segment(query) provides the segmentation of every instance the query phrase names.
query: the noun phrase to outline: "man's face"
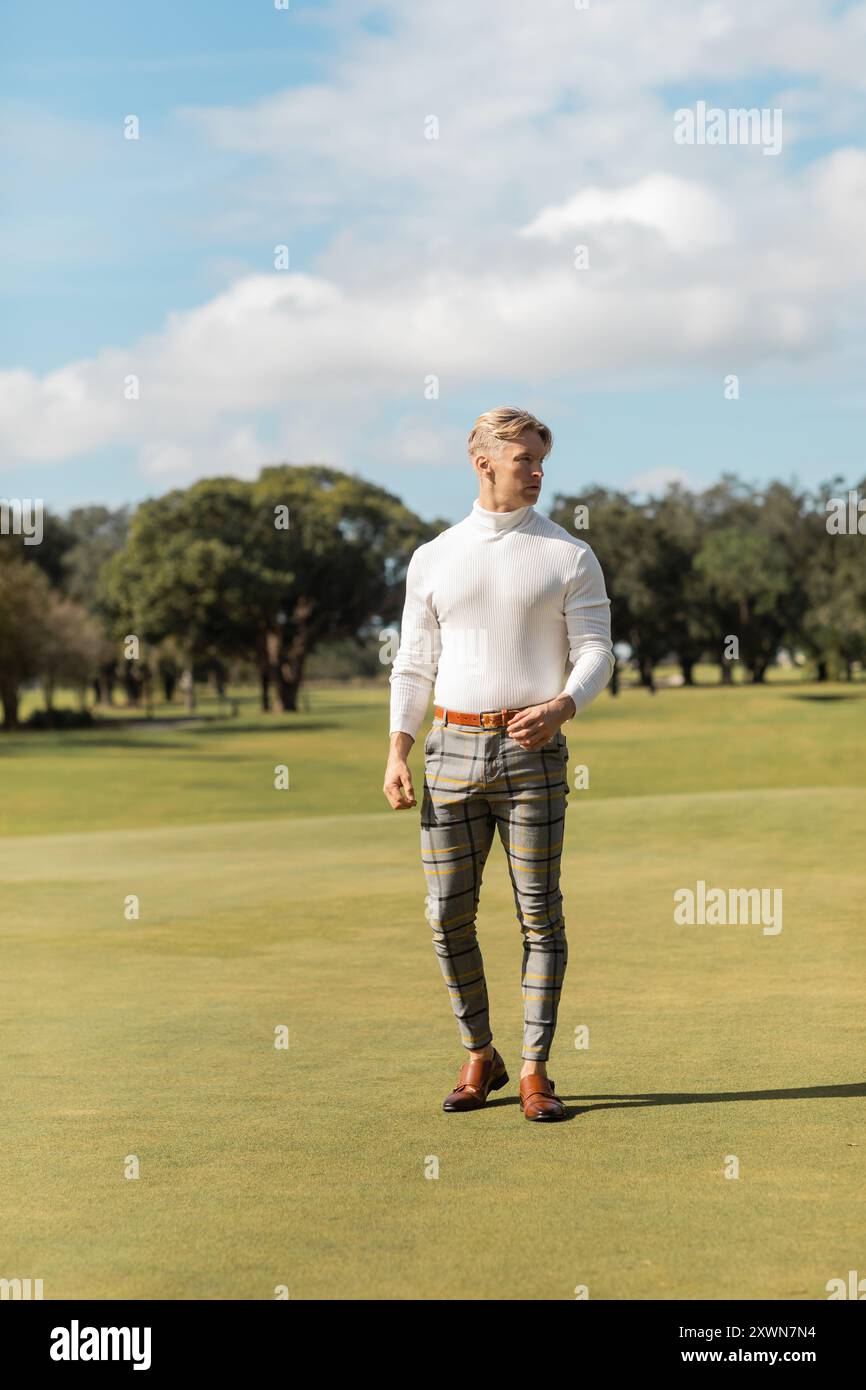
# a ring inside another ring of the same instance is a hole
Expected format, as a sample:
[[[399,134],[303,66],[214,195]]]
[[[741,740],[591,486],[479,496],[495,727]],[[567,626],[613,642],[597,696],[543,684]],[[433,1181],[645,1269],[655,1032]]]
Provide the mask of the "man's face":
[[[543,475],[542,459],[544,452],[544,443],[538,432],[528,428],[514,441],[503,441],[498,452],[492,456],[481,456],[478,461],[479,473],[492,483],[494,499],[499,506],[505,505],[513,509],[535,503],[539,497]]]

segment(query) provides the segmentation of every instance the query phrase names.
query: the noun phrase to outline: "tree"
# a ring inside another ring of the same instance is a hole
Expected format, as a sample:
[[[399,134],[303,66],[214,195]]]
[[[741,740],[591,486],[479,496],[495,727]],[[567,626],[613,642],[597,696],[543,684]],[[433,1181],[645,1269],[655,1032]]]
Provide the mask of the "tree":
[[[93,505],[72,510],[65,519],[65,528],[69,543],[63,554],[59,585],[63,592],[98,617],[106,619],[104,588],[101,581],[101,571],[108,560],[124,548],[129,529],[130,516],[128,507],[112,510],[103,506]]]
[[[739,655],[750,671],[753,682],[760,683],[782,640],[786,625],[779,603],[787,588],[786,557],[780,544],[754,526],[750,529],[728,526],[707,535],[695,560],[695,568],[706,580],[711,608],[716,617],[720,657],[727,637],[735,636],[739,644]]]
[[[103,570],[105,606],[118,641],[129,635],[154,645],[171,636],[177,640],[182,656],[187,707],[195,708],[194,666],[215,649],[233,653],[249,643],[248,625],[258,597],[269,582],[250,543],[252,527],[249,484],[230,478],[205,479],[184,490],[176,490],[140,505],[132,519],[124,548],[109,559]]]
[[[0,558],[0,698],[3,708],[3,729],[10,730],[18,726],[19,695],[21,684],[39,675],[47,615],[51,602],[51,592],[47,578],[39,567],[16,559]]]
[[[831,534],[826,527],[826,501],[841,490],[841,479],[825,485],[816,499],[816,506],[808,518],[808,542],[803,549],[804,590],[805,596],[802,630],[805,648],[816,662],[819,681],[826,679],[831,670],[850,679],[852,662],[866,660],[866,562],[863,557],[866,540],[861,534]]]
[[[713,643],[705,583],[693,563],[702,543],[705,525],[699,498],[679,485],[672,485],[660,500],[649,503],[655,537],[654,552],[655,563],[651,583],[662,622],[664,648],[675,653],[680,665],[685,685],[694,685],[693,669]]]
[[[100,626],[84,606],[51,591],[40,635],[37,673],[41,676],[47,711],[52,711],[54,693],[57,686],[63,684],[71,686],[78,691],[80,704],[84,708],[87,688],[95,673],[111,653],[111,646]]]
[[[131,520],[126,546],[105,565],[106,599],[117,638],[133,632],[151,644],[174,638],[182,649],[188,705],[194,703],[192,674],[197,663],[241,657],[254,659],[260,673],[263,709],[269,708],[272,691],[280,709],[295,710],[306,658],[325,637],[357,636],[363,624],[400,612],[402,582],[412,549],[435,533],[385,490],[330,468],[282,466],[264,469],[255,484],[227,478],[208,479],[141,505]]]
[[[357,638],[361,627],[374,619],[387,622],[401,613],[406,568],[413,550],[442,529],[437,523],[426,527],[398,498],[371,483],[324,466],[297,467],[282,465],[264,469],[252,489],[255,514],[254,544],[268,573],[286,575],[272,606],[261,611],[263,626],[258,629],[257,655],[262,685],[262,706],[267,709],[272,688],[279,708],[294,711],[307,657],[321,641],[343,637]],[[287,529],[277,529],[275,519],[288,516]]]
[[[653,690],[653,666],[671,648],[666,629],[666,617],[653,592],[653,572],[659,568],[658,539],[652,518],[627,494],[592,486],[578,497],[556,498],[551,517],[580,540],[585,538],[601,564],[611,605],[611,633],[613,645],[626,644],[631,647],[642,684]],[[586,507],[588,526],[575,531],[575,509],[577,505]],[[611,683],[612,694],[618,693],[618,671],[616,667]]]
[[[15,559],[32,564],[44,573],[52,587],[61,588],[63,579],[65,559],[74,539],[65,520],[44,508],[41,523],[42,535],[39,544],[27,544],[21,535],[11,532],[7,534],[0,532],[0,562],[5,559]]]

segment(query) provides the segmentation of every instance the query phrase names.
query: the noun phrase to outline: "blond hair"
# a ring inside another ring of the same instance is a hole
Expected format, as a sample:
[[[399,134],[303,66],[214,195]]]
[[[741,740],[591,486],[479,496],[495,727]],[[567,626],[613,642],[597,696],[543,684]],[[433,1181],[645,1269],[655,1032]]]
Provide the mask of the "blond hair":
[[[468,438],[468,452],[471,459],[478,453],[497,453],[501,442],[516,441],[524,431],[529,429],[537,431],[545,446],[542,459],[550,453],[553,445],[552,431],[528,411],[514,407],[498,407],[480,415],[475,422]]]

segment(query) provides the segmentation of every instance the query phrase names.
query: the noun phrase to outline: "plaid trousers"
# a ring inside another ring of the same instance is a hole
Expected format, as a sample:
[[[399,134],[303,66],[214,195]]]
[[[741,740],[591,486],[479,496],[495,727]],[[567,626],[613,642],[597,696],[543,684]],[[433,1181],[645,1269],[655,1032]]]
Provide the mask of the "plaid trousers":
[[[427,887],[427,918],[464,1047],[475,1050],[492,1042],[486,981],[475,928],[483,871],[496,828],[505,850],[523,942],[521,978],[524,1018],[522,1058],[546,1062],[555,1030],[561,987],[568,957],[559,879],[568,788],[566,739],[561,730],[536,750],[526,750],[502,728],[485,729],[435,720],[425,740],[425,774],[421,816],[421,852]]]

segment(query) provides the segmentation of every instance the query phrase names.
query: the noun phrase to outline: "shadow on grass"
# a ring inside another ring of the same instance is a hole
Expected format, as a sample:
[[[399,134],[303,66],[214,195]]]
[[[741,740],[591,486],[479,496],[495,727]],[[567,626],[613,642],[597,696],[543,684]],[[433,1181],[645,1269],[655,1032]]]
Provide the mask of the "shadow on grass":
[[[103,720],[88,728],[66,730],[48,729],[19,729],[5,735],[0,732],[0,756],[25,755],[35,750],[44,752],[53,747],[60,747],[65,751],[122,748],[132,752],[159,749],[175,752],[192,745],[178,737],[183,733],[196,737],[217,735],[328,732],[343,726],[337,721],[322,720],[295,722],[292,716],[271,721],[256,721],[232,720],[224,717],[203,715],[199,717]],[[144,730],[151,732],[158,737],[135,738],[131,735]],[[170,740],[157,735],[168,735]]]
[[[228,715],[204,714],[162,717],[106,720],[99,721],[98,729],[165,729],[170,731],[185,730],[194,734],[224,734],[269,732],[275,729],[297,731],[329,729],[336,727],[336,721],[319,720],[310,721],[302,714],[286,714],[266,716],[256,719],[233,718]],[[74,730],[85,733],[89,730]]]
[[[668,693],[674,691],[728,691],[747,690],[779,691],[790,698],[814,700],[833,700],[857,698],[866,698],[866,683],[861,679],[853,681],[853,685],[861,687],[847,692],[827,694],[795,693],[795,689],[806,687],[820,691],[822,685],[816,681],[807,681],[797,676],[781,677],[756,683],[749,680],[735,680],[730,682],[694,680],[690,685],[681,682],[669,683],[663,678],[657,678],[655,693]],[[637,681],[621,681],[618,693],[644,692],[648,694],[654,693]],[[612,695],[609,685],[605,693]]]
[[[565,1119],[569,1120],[589,1112],[618,1108],[646,1108],[659,1106],[717,1103],[764,1100],[792,1100],[816,1098],[832,1099],[866,1097],[866,1082],[846,1084],[738,1092],[672,1093],[657,1093],[613,1095],[600,1094],[580,1095],[559,1095],[563,1103],[578,1101],[597,1102],[568,1108]],[[520,1104],[517,1095],[488,1100],[485,1107]]]
[[[25,757],[33,753],[49,753],[61,747],[63,752],[85,754],[104,749],[120,749],[130,752],[149,753],[158,748],[176,754],[186,746],[178,740],[168,741],[153,739],[139,741],[116,734],[100,734],[97,730],[62,734],[55,731],[44,731],[54,736],[52,740],[29,734],[23,739],[6,742],[0,737],[0,761],[5,757]]]
[[[177,731],[186,730],[195,734],[225,734],[267,732],[274,730],[311,731],[329,730],[336,727],[336,721],[317,719],[312,721],[302,712],[283,712],[251,718],[233,717],[228,713],[192,713],[179,711],[168,715],[159,714],[151,718],[139,716],[98,720],[94,730],[145,729]],[[71,731],[88,735],[89,729]]]
[[[866,690],[824,694],[816,693],[795,693],[788,696],[790,698],[817,703],[829,703],[841,701],[862,699],[866,698]]]
[[[237,733],[269,733],[273,731],[299,733],[329,731],[343,726],[341,722],[324,720],[308,721],[304,715],[290,716],[265,717],[255,722],[247,722],[239,720],[223,720],[210,727],[189,725],[189,731],[196,735],[229,735]]]

